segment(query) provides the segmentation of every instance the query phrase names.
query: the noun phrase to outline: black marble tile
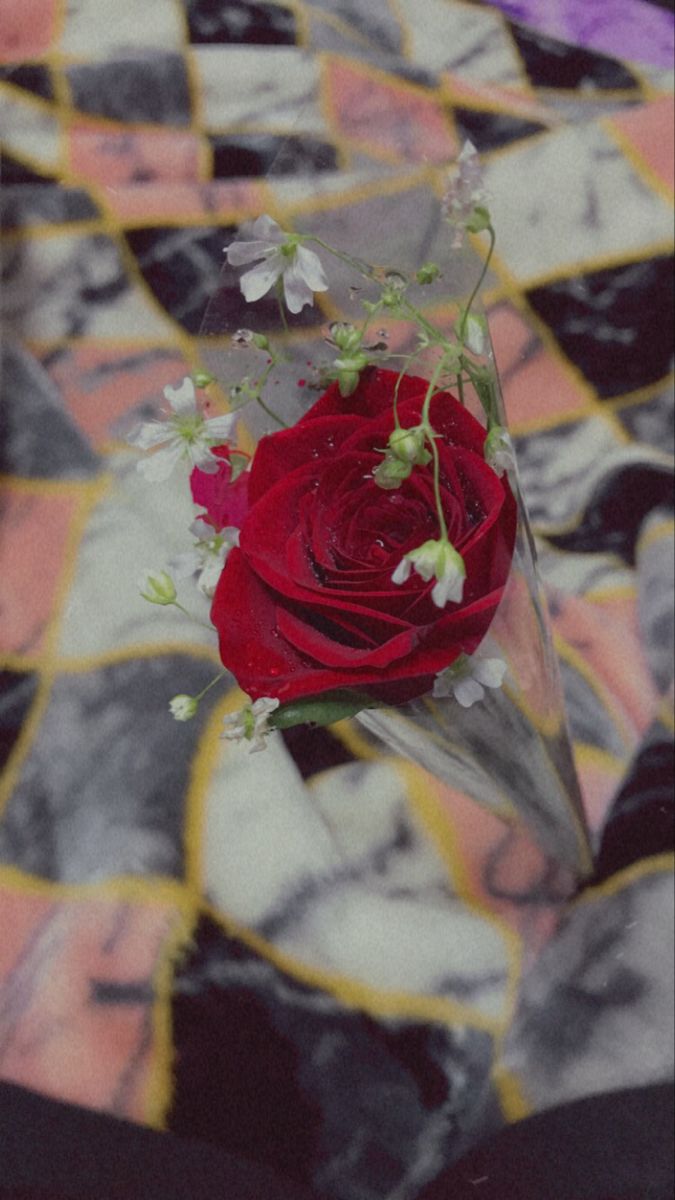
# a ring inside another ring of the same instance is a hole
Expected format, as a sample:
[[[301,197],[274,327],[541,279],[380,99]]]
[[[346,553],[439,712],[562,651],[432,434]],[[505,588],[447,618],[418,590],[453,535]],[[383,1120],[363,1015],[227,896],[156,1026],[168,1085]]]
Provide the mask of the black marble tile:
[[[621,556],[631,567],[635,562],[637,541],[644,521],[653,510],[672,507],[673,501],[672,473],[668,467],[650,464],[627,463],[606,475],[598,481],[580,516],[578,525],[568,533],[549,537],[550,543],[559,549],[577,553],[611,552]]]
[[[94,219],[101,215],[87,190],[44,185],[49,181],[34,182],[22,181],[16,186],[12,186],[4,179],[5,185],[0,193],[0,226],[6,230],[17,229],[36,224],[64,224]]]
[[[19,345],[7,339],[3,352],[3,368],[0,374],[0,474],[14,474],[24,478],[83,478],[97,473],[100,465],[98,457],[65,411],[59,393],[39,362]]]
[[[404,37],[402,25],[396,14],[394,5],[378,3],[364,3],[364,0],[313,0],[311,8],[324,12],[347,27],[351,27],[357,36],[357,41],[363,44],[364,39],[378,52],[396,56],[404,54]]]
[[[173,319],[190,333],[199,334],[210,299],[223,283],[224,247],[232,240],[235,231],[231,228],[203,227],[185,228],[153,227],[127,231],[125,235],[143,276],[152,293]],[[232,276],[232,294],[235,301],[235,280]]]
[[[216,43],[287,45],[295,45],[297,34],[295,14],[283,5],[247,0],[187,0],[186,7],[190,40],[193,44]]]
[[[317,172],[336,170],[339,164],[336,148],[329,142],[305,136],[277,136],[269,134],[243,134],[219,137],[215,136],[210,138],[213,154],[213,173],[216,178],[255,177],[268,175],[271,171],[275,176],[298,174],[313,174]]]
[[[48,67],[40,64],[12,64],[0,66],[0,79],[8,82],[46,100],[54,100],[54,93],[51,73]]]
[[[668,374],[672,365],[673,291],[673,258],[664,255],[558,281],[527,292],[527,300],[551,330],[565,354],[596,390],[601,399],[617,398],[657,382]]]
[[[4,767],[22,730],[23,724],[30,710],[38,685],[38,677],[34,672],[20,673],[0,669],[0,770]],[[0,500],[0,520],[2,515],[2,504]]]
[[[467,1143],[497,1124],[489,1079],[492,1039],[484,1033],[401,1020],[379,1020],[345,1008],[327,994],[303,985],[225,934],[213,921],[203,918],[194,936],[192,947],[175,976],[172,1021],[175,1047],[174,1092],[168,1123],[172,1132],[208,1141],[272,1167],[336,1200],[383,1199],[394,1194],[411,1195],[403,1182],[410,1172],[417,1186],[461,1154]]]
[[[640,84],[625,64],[608,56],[560,41],[533,29],[516,23],[510,23],[510,28],[529,78],[534,85],[540,87],[573,90],[579,89],[640,91]]]
[[[162,125],[188,126],[191,118],[191,104],[187,70],[184,58],[178,53],[147,53],[143,55],[120,57],[116,60],[73,65],[68,68],[67,76],[75,108],[82,112],[124,122],[147,122]]]
[[[649,399],[618,409],[616,415],[626,430],[635,440],[652,446],[671,455],[675,454],[675,406],[673,402],[672,389]]]
[[[305,726],[298,726],[282,732],[283,740],[304,780],[319,773],[354,761],[354,757],[339,739],[333,736],[328,728]]]
[[[240,281],[242,272],[227,265],[224,251],[236,235],[237,227],[213,227],[169,228],[155,227],[126,231],[126,238],[149,288],[171,317],[191,334],[225,333],[250,324],[250,310],[241,293]],[[279,331],[282,326],[276,298],[267,296],[256,304],[256,328],[264,328],[271,332]],[[305,310],[294,321],[294,326],[320,325],[325,318],[316,306]]]
[[[660,735],[647,741],[634,760],[630,773],[613,805],[603,832],[600,852],[596,864],[596,873],[591,883],[595,885],[642,859],[671,852],[674,848],[675,816],[674,800],[675,776],[675,748],[672,740],[661,727]]]
[[[208,713],[208,704],[192,723],[175,723],[168,710],[169,699],[180,690],[196,695],[213,677],[213,665],[184,656],[169,655],[159,658],[139,659],[57,678],[40,726],[0,821],[0,861],[49,879],[74,882],[98,881],[117,875],[147,875],[180,876],[183,868],[183,828],[185,801],[193,756]]]
[[[523,139],[545,130],[545,126],[536,122],[527,121],[504,112],[491,112],[458,107],[452,109],[458,131],[463,139],[469,139],[482,153]]]
[[[2,183],[3,187],[16,184],[33,184],[37,185],[54,184],[54,177],[47,173],[43,174],[25,165],[10,154],[3,150],[2,155]]]

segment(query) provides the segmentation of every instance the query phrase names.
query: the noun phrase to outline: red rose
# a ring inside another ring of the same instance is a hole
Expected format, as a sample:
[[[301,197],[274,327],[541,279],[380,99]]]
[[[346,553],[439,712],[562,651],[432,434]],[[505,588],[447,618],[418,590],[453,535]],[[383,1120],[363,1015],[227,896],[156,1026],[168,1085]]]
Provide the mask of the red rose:
[[[218,532],[227,527],[240,527],[248,510],[248,491],[249,477],[247,473],[240,474],[235,481],[231,483],[232,469],[230,459],[230,450],[226,445],[214,449],[213,453],[222,460],[217,471],[213,473],[207,473],[197,468],[193,470],[190,480],[192,496],[195,503],[206,508],[205,518]]]
[[[330,388],[295,427],[263,438],[254,457],[249,483],[249,511],[241,530],[240,547],[231,550],[213,601],[212,620],[218,631],[222,661],[252,698],[277,697],[284,703],[337,690],[355,689],[385,703],[401,703],[430,692],[436,675],[463,653],[472,654],[486,633],[500,601],[512,560],[517,508],[508,485],[483,461],[484,430],[457,400],[444,393],[431,404],[431,424],[439,435],[443,505],[450,539],[464,559],[467,575],[462,602],[439,609],[431,599],[432,586],[415,573],[401,586],[392,583],[392,575],[405,553],[439,536],[431,467],[418,467],[398,490],[384,490],[372,479],[393,428],[394,372],[368,369],[354,395],[343,400],[336,385]],[[419,425],[428,385],[423,379],[405,378],[399,392],[399,420],[403,427]]]

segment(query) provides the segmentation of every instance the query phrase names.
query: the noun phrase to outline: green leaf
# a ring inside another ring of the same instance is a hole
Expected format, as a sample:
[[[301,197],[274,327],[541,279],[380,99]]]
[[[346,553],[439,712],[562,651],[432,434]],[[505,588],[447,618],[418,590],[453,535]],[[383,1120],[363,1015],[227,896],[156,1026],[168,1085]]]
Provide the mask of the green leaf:
[[[380,706],[370,696],[350,690],[339,690],[316,697],[309,697],[280,707],[269,717],[269,726],[279,729],[287,729],[300,725],[327,726],[352,717],[367,708],[375,708]]]

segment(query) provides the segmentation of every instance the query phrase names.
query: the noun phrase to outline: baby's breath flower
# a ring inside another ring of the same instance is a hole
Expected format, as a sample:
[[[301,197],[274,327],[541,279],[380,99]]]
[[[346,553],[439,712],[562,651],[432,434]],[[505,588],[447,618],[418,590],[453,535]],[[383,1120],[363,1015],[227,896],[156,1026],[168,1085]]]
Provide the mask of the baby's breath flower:
[[[429,540],[421,546],[407,553],[401,561],[392,576],[392,581],[399,586],[408,581],[413,570],[427,583],[436,578],[436,583],[432,591],[432,600],[437,607],[444,608],[448,602],[461,603],[466,575],[466,570],[463,558],[447,540]]]
[[[138,584],[141,596],[150,603],[162,606],[168,606],[173,605],[177,597],[175,585],[170,575],[165,571],[154,572],[148,571],[139,579]]]
[[[453,248],[458,249],[463,243],[465,231],[478,232],[489,227],[490,215],[485,205],[486,197],[480,160],[476,147],[467,139],[456,162],[454,175],[447,187],[443,202],[444,213],[448,221],[455,229]]]
[[[290,312],[298,315],[306,305],[314,304],[314,293],[327,291],[329,286],[319,256],[303,245],[301,236],[285,233],[273,219],[266,215],[259,218],[253,226],[254,240],[234,242],[226,250],[228,262],[231,266],[238,267],[257,262],[257,266],[243,275],[240,282],[242,293],[248,303],[256,302],[268,293],[278,281],[282,281],[286,304]]]
[[[206,419],[198,407],[193,380],[187,376],[178,387],[166,386],[164,396],[168,400],[171,412],[167,420],[144,423],[128,440],[133,445],[143,450],[163,447],[138,463],[138,470],[148,481],[157,482],[166,480],[179,460],[187,459],[192,467],[198,467],[209,474],[218,470],[219,460],[213,456],[211,448],[226,442],[233,430],[237,416],[232,414]]]
[[[252,704],[250,702],[237,712],[224,718],[224,729],[222,735],[224,739],[237,741],[246,740],[252,743],[250,753],[259,752],[265,749],[265,739],[273,731],[269,725],[269,717],[279,706],[281,702],[277,699],[264,697],[259,699]]]
[[[193,719],[198,710],[199,704],[198,698],[183,694],[179,694],[170,701],[169,707],[174,719],[180,722],[187,722]]]
[[[462,655],[455,663],[436,677],[433,692],[434,698],[445,698],[452,695],[462,707],[468,708],[484,699],[486,688],[497,689],[502,686],[507,670],[507,665],[503,660],[496,658],[483,659]]]
[[[189,528],[195,540],[193,548],[171,560],[170,566],[178,579],[186,579],[198,574],[197,588],[209,599],[213,598],[217,585],[231,549],[239,543],[239,530],[232,526],[219,531],[199,517]]]
[[[382,461],[372,475],[377,486],[384,490],[392,491],[398,489],[405,480],[409,478],[412,473],[413,468],[412,464],[387,453]]]
[[[516,464],[514,447],[508,431],[502,425],[494,425],[490,430],[486,439],[484,449],[485,460],[500,477],[506,472],[516,470]]]
[[[420,425],[415,427],[396,429],[390,436],[388,446],[389,451],[393,457],[405,463],[422,466],[426,466],[431,460],[432,456],[425,447],[426,433],[424,426]]]
[[[423,265],[418,271],[416,277],[417,281],[420,285],[427,286],[435,282],[441,276],[441,268],[435,263],[430,262]]]

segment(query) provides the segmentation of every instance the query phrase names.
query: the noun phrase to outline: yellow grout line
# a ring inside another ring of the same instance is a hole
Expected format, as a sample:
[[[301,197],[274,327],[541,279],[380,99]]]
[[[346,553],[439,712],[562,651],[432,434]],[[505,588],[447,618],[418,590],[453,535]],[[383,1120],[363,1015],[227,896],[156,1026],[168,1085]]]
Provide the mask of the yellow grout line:
[[[659,854],[649,858],[643,859],[616,873],[608,880],[595,887],[589,888],[576,899],[572,901],[571,909],[593,903],[599,899],[609,898],[646,878],[662,873],[671,873],[675,868],[675,856],[672,852]]]
[[[486,1015],[463,1003],[432,995],[379,988],[340,973],[313,966],[306,962],[288,954],[249,929],[240,925],[205,900],[201,909],[231,937],[236,938],[261,957],[297,981],[319,989],[334,997],[348,1009],[364,1012],[380,1018],[418,1019],[453,1026],[461,1025],[497,1036],[501,1032],[502,1022]]]
[[[153,976],[155,998],[152,1008],[153,1043],[151,1064],[145,1090],[144,1107],[145,1122],[151,1127],[161,1131],[166,1129],[174,1091],[174,1069],[176,1049],[173,1033],[172,1008],[174,978],[177,965],[188,949],[199,915],[199,908],[196,902],[187,911],[177,913],[173,927],[162,947]]]
[[[167,876],[147,875],[122,875],[87,883],[70,883],[48,879],[31,874],[15,866],[0,864],[0,887],[38,898],[51,898],[62,902],[123,901],[127,903],[157,907],[174,907],[188,914],[194,904],[194,899],[183,882]]]
[[[524,292],[575,279],[580,275],[586,275],[630,265],[647,259],[673,256],[673,239],[667,241],[660,241],[596,257],[583,258],[569,262],[538,275],[530,276],[518,281],[518,285]]]
[[[668,375],[657,381],[633,392],[622,395],[609,400],[602,401],[603,406],[606,406],[616,412],[628,407],[657,397],[665,391],[672,388],[675,381],[675,373],[671,371]]]

